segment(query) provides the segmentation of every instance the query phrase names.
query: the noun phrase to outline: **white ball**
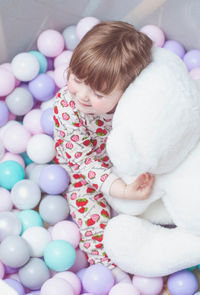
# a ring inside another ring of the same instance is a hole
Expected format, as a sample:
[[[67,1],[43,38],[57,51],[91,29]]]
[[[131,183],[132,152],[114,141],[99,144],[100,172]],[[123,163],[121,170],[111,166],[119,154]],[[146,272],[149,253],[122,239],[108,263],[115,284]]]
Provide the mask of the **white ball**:
[[[22,81],[29,81],[33,79],[38,75],[40,68],[40,67],[39,63],[37,59],[34,55],[30,53],[25,52],[19,54],[14,57],[11,63],[12,70],[17,79],[21,80]]]
[[[27,242],[30,248],[30,253],[31,257],[42,257],[44,253],[44,250],[47,245],[51,240],[51,237],[49,232],[45,228],[37,226],[33,226],[35,227],[31,227],[24,231],[24,232],[22,236]]]
[[[5,153],[5,149],[1,140],[0,138],[0,159],[2,159]]]
[[[45,164],[53,160],[53,159],[55,155],[55,147],[54,140],[49,136],[45,134],[37,134],[33,136],[32,136],[27,145],[27,153],[31,160],[36,163],[41,164]]]
[[[49,108],[53,108],[54,103],[55,101],[55,97],[52,98],[52,99],[45,101],[41,103],[40,109],[43,111]]]
[[[27,130],[28,130],[32,133],[30,134],[36,134],[43,133],[43,130],[40,123],[41,118],[42,114],[42,110],[38,109],[33,109],[26,114],[23,119],[23,124]]]
[[[35,164],[35,168],[34,166],[33,168],[30,172],[28,178],[39,185],[40,187],[40,181],[39,181],[41,170],[47,165],[43,164]]]
[[[31,180],[25,179],[24,180],[18,181],[13,187],[11,191],[11,197],[12,201],[17,208],[20,209],[31,209],[37,206],[40,201],[41,197],[41,191],[38,185]]]

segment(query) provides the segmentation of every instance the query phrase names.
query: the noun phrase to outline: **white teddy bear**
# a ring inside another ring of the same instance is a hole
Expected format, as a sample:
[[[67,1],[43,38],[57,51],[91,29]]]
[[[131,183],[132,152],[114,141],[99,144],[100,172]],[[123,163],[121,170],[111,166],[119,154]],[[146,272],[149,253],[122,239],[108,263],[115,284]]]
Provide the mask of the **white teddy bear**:
[[[113,163],[115,172],[127,182],[132,182],[135,177],[145,172],[150,172],[156,176],[156,180],[152,194],[146,201],[132,201],[116,199],[107,195],[107,200],[114,209],[121,214],[110,220],[106,229],[104,237],[105,250],[111,259],[124,270],[130,273],[146,276],[163,276],[200,263],[200,90],[196,81],[192,80],[182,60],[173,53],[161,48],[152,48],[152,54],[153,60],[140,74],[137,78],[127,89],[120,100],[113,118],[113,129],[108,139],[107,148],[110,158]],[[160,225],[174,224],[177,228],[167,228]]]

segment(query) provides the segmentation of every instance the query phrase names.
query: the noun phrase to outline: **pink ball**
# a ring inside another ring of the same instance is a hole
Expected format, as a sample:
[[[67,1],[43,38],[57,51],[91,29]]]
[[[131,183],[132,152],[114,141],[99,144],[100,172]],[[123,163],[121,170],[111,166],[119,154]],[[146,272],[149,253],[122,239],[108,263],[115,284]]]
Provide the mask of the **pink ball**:
[[[85,254],[81,249],[77,248],[76,251],[76,258],[75,262],[71,268],[69,270],[75,273],[76,273],[80,270],[84,268],[88,267],[88,262]]]
[[[65,64],[62,64],[60,65],[55,69],[54,74],[54,78],[56,85],[60,88],[64,87],[67,83],[67,68]]]
[[[157,47],[162,47],[165,41],[165,36],[163,32],[158,26],[152,25],[146,25],[140,29],[140,32],[142,32],[148,36],[153,42],[153,45]]]
[[[15,124],[13,124],[7,128],[6,127],[6,132],[4,133],[3,142],[4,146],[9,152],[14,153],[21,153],[26,151],[26,148],[29,140],[31,136],[29,132],[24,126],[19,123]]]
[[[3,157],[0,162],[10,161],[10,160],[18,162],[23,168],[25,168],[25,164],[24,160],[20,155],[11,153],[9,152],[7,152]]]
[[[49,29],[42,32],[38,38],[37,42],[37,46],[40,52],[44,54],[45,56],[50,57],[55,57],[57,56],[63,51],[65,42],[64,43],[64,38],[61,33],[55,30],[53,30]]]
[[[11,211],[13,206],[13,204],[11,198],[10,192],[6,189],[2,187],[0,187],[0,212],[5,211]]]
[[[200,67],[196,68],[193,68],[189,73],[193,80],[194,79],[195,80],[200,79]]]
[[[84,17],[86,18],[82,18],[78,23],[76,29],[76,33],[80,41],[84,36],[88,31],[89,31],[96,25],[101,22],[100,21],[100,20],[94,17]]]
[[[73,289],[74,293],[74,295],[79,295],[81,291],[82,285],[81,287],[81,282],[78,276],[72,272],[70,271],[66,271],[64,272],[60,272],[55,275],[54,278],[60,278],[65,280],[69,283],[70,283]]]
[[[5,270],[4,265],[0,260],[0,279],[4,279],[3,278],[5,274]]]
[[[41,116],[42,114],[42,110],[38,109],[34,109],[30,111],[24,116],[23,123],[24,127],[32,134],[35,134],[44,133],[40,123]]]
[[[163,287],[163,278],[161,277],[146,277],[138,276],[134,275],[132,281],[134,286],[144,295],[157,295],[162,291]]]
[[[141,295],[140,293],[132,284],[128,283],[119,283],[115,285],[111,288],[111,289],[109,293],[109,295],[120,295],[124,294],[129,295]]]
[[[48,280],[43,284],[41,288],[40,295],[67,295],[74,295],[74,292],[72,287],[65,279],[57,278],[54,277]]]
[[[78,245],[80,240],[80,231],[78,227],[74,222],[65,220],[63,221],[61,221],[55,224],[52,230],[52,231],[51,235],[53,240],[64,240],[72,244],[75,249]]]
[[[0,96],[6,96],[12,92],[15,87],[15,78],[13,74],[5,68],[4,67],[0,67]]]
[[[55,58],[54,63],[54,68],[55,68],[63,64],[65,64],[66,68],[68,67],[72,56],[73,52],[69,50],[66,50],[64,51],[59,55]]]
[[[1,65],[1,67],[6,69],[12,73],[12,70],[11,63],[5,63]],[[20,79],[19,81],[14,75],[15,81],[15,87],[18,87],[21,83]]]

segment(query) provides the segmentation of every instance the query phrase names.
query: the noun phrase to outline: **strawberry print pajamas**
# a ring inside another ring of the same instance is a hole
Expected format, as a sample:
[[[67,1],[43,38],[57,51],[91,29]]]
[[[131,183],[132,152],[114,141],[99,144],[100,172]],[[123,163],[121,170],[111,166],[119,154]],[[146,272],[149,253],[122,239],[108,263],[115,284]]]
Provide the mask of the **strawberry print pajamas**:
[[[67,170],[70,176],[70,184],[67,190],[66,195],[70,208],[70,214],[79,227],[81,234],[80,248],[86,253],[90,264],[98,263],[102,263],[110,268],[115,266],[106,255],[103,248],[103,236],[104,230],[110,217],[110,209],[102,193],[102,187],[104,187],[107,178],[112,179],[111,167],[111,163],[106,153],[105,148],[107,137],[112,127],[112,114],[97,115],[95,114],[85,114],[78,111],[73,98],[66,87],[58,92],[55,99],[54,110],[54,116],[55,128],[54,135],[56,151],[56,161]]]

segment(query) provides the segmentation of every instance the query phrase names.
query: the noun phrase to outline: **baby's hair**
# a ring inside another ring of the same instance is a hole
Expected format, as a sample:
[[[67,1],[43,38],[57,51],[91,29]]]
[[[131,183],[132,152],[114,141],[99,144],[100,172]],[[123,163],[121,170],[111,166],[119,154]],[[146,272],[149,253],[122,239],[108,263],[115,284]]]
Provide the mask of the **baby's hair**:
[[[82,39],[74,51],[69,65],[68,78],[71,72],[79,79],[83,81],[93,89],[104,94],[109,94],[117,86],[124,91],[128,86],[151,61],[151,55],[152,41],[148,36],[138,31],[130,24],[120,21],[109,21],[107,22],[102,22],[93,27]]]

